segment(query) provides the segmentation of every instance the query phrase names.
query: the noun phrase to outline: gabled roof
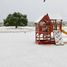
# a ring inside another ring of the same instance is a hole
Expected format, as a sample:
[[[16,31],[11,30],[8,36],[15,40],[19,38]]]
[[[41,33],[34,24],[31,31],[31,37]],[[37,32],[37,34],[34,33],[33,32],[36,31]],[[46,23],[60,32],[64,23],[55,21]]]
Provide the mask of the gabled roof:
[[[54,15],[52,14],[45,14],[47,15],[43,15],[36,21],[34,22],[38,23],[43,20],[46,19],[48,20],[53,19],[62,19],[59,15],[55,14]]]
[[[46,21],[50,20],[50,18],[48,14],[44,15],[43,15],[35,22],[37,23],[41,21],[45,21],[46,19]]]

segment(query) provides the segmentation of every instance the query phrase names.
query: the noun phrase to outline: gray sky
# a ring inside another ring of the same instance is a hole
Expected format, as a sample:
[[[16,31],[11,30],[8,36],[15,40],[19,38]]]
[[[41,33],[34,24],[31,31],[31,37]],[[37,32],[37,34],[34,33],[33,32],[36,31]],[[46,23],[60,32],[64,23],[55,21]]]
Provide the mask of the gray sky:
[[[1,22],[4,18],[5,19],[6,16],[10,13],[12,13],[16,11],[16,12],[20,12],[24,14],[27,14],[28,16],[29,21],[33,21],[37,20],[40,16],[46,14],[46,13],[50,14],[54,16],[56,15],[61,17],[65,20],[67,20],[67,7],[66,9],[67,5],[67,0],[46,0],[44,4],[43,0],[0,0],[0,20]]]

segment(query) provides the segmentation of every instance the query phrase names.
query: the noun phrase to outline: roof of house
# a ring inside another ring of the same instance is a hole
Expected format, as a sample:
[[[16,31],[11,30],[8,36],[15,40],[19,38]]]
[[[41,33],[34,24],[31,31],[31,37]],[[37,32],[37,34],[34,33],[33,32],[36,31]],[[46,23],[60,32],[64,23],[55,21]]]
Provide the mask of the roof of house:
[[[56,19],[59,20],[59,19],[62,19],[62,17],[60,15],[57,14],[50,14],[49,12],[48,16],[49,16],[50,19]],[[46,15],[43,15],[39,17],[39,19],[35,21],[35,23],[38,23],[40,20],[43,19],[44,16]],[[47,15],[47,14],[46,14]]]

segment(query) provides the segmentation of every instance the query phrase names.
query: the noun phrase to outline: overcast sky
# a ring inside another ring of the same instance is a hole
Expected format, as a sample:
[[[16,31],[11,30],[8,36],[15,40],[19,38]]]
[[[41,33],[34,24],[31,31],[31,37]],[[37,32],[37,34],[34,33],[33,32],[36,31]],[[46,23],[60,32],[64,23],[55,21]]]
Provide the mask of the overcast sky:
[[[1,22],[4,18],[5,19],[6,16],[10,13],[12,13],[16,11],[16,12],[20,12],[24,14],[27,14],[28,16],[29,21],[33,21],[37,20],[40,16],[46,14],[47,13],[55,16],[56,15],[61,17],[65,20],[67,20],[67,0],[46,0],[44,3],[43,0],[0,0],[0,20]]]

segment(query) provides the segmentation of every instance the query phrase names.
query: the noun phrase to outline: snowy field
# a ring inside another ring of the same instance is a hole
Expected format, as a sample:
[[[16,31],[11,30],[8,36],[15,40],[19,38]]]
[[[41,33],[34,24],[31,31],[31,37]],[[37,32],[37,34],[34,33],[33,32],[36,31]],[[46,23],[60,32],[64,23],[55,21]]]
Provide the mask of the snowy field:
[[[3,28],[0,28],[0,67],[67,67],[67,44],[66,44],[62,46],[50,45],[39,45],[35,44],[35,35],[34,28],[30,27],[26,27],[24,28],[19,28],[20,31],[17,30],[19,29],[14,29],[11,31],[7,29]],[[64,35],[63,33],[63,41],[66,41],[67,39],[67,35]],[[3,31],[6,30],[5,32]],[[14,31],[16,32],[13,32]]]

